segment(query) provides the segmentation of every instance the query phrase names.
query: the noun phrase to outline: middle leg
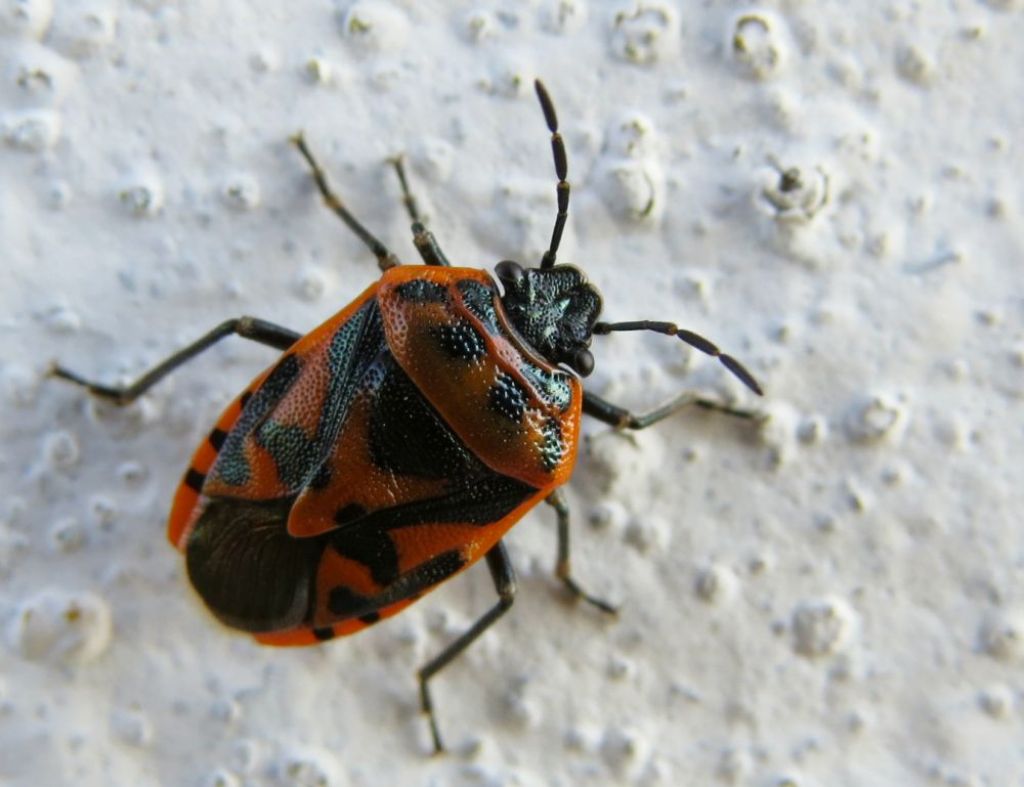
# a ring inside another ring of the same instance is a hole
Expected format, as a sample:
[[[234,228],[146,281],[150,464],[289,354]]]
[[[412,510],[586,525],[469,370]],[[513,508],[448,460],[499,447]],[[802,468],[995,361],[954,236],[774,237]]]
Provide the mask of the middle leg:
[[[617,608],[613,605],[584,591],[571,575],[570,560],[570,510],[560,490],[556,490],[545,499],[546,503],[555,509],[558,520],[558,547],[555,573],[574,597],[584,600],[606,613],[613,615],[617,614]]]

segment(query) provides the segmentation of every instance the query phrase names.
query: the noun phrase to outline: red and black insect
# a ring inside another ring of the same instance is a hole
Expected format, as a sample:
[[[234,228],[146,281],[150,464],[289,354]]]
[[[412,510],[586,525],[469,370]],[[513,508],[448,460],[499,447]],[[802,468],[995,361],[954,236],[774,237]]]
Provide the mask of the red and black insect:
[[[581,417],[584,413],[619,428],[642,429],[691,404],[741,415],[750,415],[686,393],[650,413],[636,415],[582,388],[581,378],[592,372],[591,338],[617,331],[651,331],[675,337],[716,358],[757,395],[762,392],[751,374],[707,339],[666,322],[600,322],[601,296],[577,268],[555,262],[570,203],[566,154],[552,102],[540,81],[534,85],[549,129],[557,177],[557,215],[548,249],[535,269],[505,260],[494,269],[499,284],[484,270],[452,267],[418,214],[400,159],[393,161],[423,266],[404,265],[347,210],[299,134],[292,140],[308,164],[322,198],[376,256],[382,276],[340,312],[305,336],[254,317],[241,317],[223,323],[125,388],[97,385],[57,365],[52,373],[119,405],[133,401],[172,370],[232,333],[284,351],[282,357],[230,404],[196,452],[174,499],[167,532],[171,543],[184,553],[189,579],[209,609],[221,621],[270,645],[309,645],[350,634],[397,613],[447,579],[485,557],[500,601],[418,673],[423,711],[428,715],[435,749],[442,749],[428,682],[511,606],[517,581],[501,537],[534,506],[543,501],[554,507],[558,520],[557,576],[572,594],[610,613],[614,608],[580,589],[569,569],[569,508],[557,489],[569,479],[576,460]]]

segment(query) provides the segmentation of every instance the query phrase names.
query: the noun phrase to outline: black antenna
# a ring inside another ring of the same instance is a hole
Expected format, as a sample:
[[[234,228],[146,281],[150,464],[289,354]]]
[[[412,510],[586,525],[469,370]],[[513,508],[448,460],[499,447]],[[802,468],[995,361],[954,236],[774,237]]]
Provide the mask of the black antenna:
[[[611,323],[598,322],[593,325],[593,334],[603,335],[616,331],[650,331],[670,336],[675,336],[692,347],[716,358],[749,389],[758,395],[763,395],[763,391],[751,373],[738,361],[730,355],[722,353],[714,343],[696,333],[679,328],[672,322],[639,321]]]
[[[549,247],[541,259],[540,268],[545,269],[554,266],[557,252],[567,218],[570,190],[570,185],[567,180],[567,157],[564,142],[558,130],[558,121],[552,100],[542,82],[538,78],[535,82],[535,88],[548,128],[551,133],[551,144],[558,183],[556,189],[558,210]]]

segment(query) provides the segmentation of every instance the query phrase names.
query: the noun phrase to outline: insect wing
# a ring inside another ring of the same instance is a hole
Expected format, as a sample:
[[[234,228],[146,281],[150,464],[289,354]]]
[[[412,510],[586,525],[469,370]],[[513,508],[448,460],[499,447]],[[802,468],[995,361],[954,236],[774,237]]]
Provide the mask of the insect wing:
[[[381,348],[383,342],[380,336],[375,350],[373,332],[365,310],[376,289],[375,283],[344,309],[298,341],[271,368],[263,372],[226,408],[208,437],[197,450],[176,495],[168,522],[168,538],[177,548],[184,549],[187,536],[202,510],[201,500],[215,497],[254,500],[274,500],[294,494],[314,476],[339,429],[359,378],[358,367],[368,365],[364,356]]]

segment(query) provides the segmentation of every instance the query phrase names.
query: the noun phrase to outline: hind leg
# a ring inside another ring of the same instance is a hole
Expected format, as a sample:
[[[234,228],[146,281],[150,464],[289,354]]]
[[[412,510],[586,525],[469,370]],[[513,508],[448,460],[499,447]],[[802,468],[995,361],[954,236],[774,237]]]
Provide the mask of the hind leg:
[[[517,587],[515,573],[504,543],[500,541],[484,555],[499,599],[492,608],[481,617],[466,631],[450,644],[439,654],[420,669],[418,674],[420,686],[421,704],[422,712],[428,716],[431,732],[436,753],[442,752],[444,748],[436,718],[429,686],[429,681],[460,654],[503,615],[512,605]]]

